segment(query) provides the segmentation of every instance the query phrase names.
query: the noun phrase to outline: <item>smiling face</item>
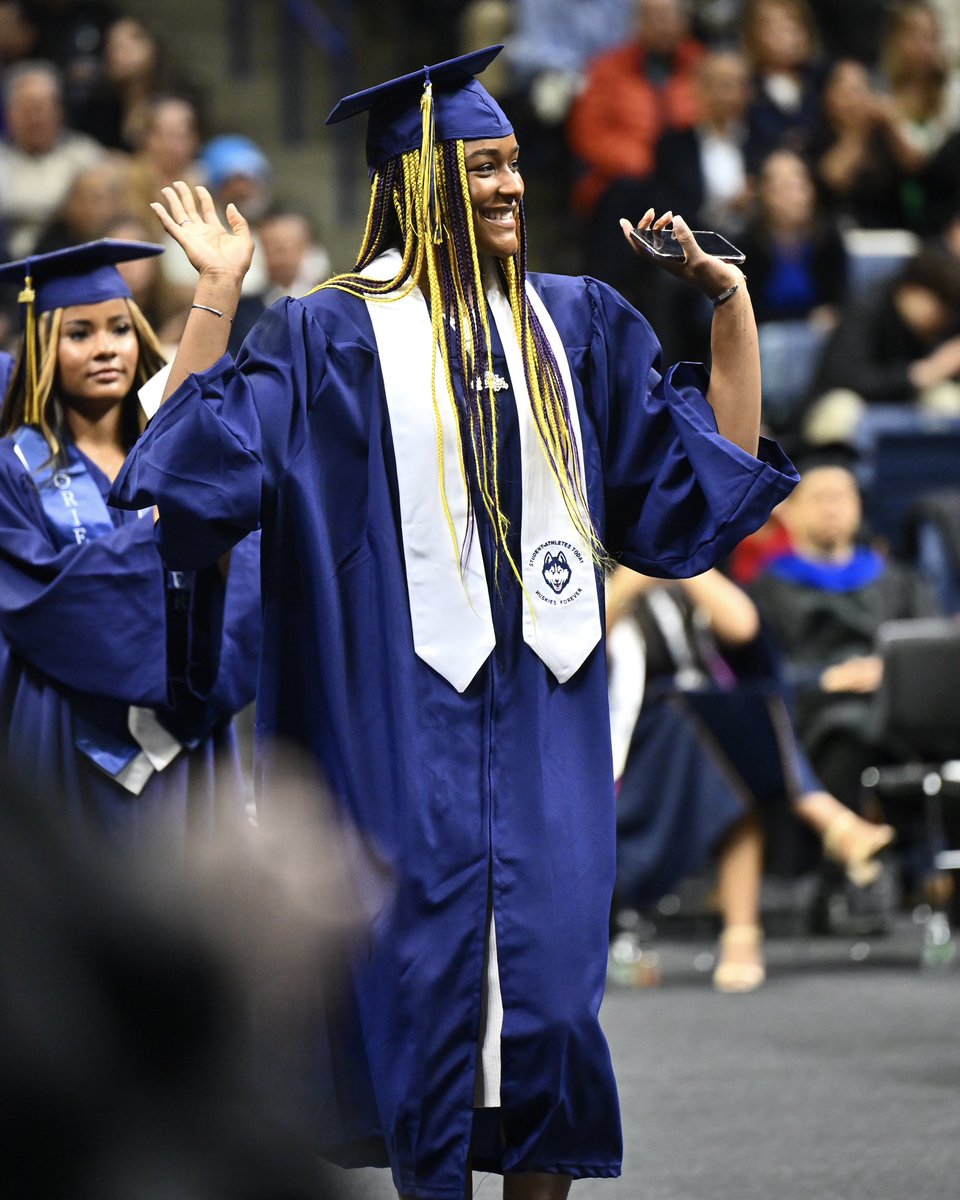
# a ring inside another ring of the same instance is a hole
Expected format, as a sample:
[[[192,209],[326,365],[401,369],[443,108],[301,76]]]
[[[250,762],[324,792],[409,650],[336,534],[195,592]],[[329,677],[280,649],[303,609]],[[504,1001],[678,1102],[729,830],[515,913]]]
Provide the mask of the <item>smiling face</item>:
[[[63,311],[58,349],[59,385],[66,404],[93,418],[121,403],[133,387],[139,355],[139,345],[125,299],[119,298],[88,305],[66,307]]]
[[[479,254],[505,259],[516,253],[519,247],[519,203],[525,191],[518,164],[518,146],[513,134],[498,139],[484,139],[464,142],[465,160],[477,247]]]

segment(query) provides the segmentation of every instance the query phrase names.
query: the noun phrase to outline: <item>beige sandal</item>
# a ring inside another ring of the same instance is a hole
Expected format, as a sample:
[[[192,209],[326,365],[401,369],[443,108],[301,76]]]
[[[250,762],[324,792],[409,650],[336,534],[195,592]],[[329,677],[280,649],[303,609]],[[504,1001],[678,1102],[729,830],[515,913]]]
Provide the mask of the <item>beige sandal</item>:
[[[713,987],[719,992],[740,994],[754,991],[764,983],[766,976],[765,968],[762,958],[762,929],[757,925],[738,925],[725,928],[720,939],[720,957],[713,974]],[[733,946],[754,948],[759,961],[747,962],[728,962],[723,955]]]
[[[857,887],[864,888],[874,883],[881,873],[882,868],[877,856],[895,840],[896,834],[892,826],[875,824],[866,820],[850,810],[845,810],[831,820],[823,836],[824,853],[828,858],[844,867],[847,878]]]

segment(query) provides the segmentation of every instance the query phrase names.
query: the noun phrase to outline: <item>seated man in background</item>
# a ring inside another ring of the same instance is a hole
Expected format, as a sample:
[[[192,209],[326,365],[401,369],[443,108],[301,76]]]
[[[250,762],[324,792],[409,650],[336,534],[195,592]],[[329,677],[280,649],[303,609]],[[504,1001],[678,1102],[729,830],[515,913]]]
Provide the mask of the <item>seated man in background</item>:
[[[319,240],[309,215],[295,208],[276,207],[269,210],[260,220],[258,230],[264,257],[267,282],[260,298],[265,308],[285,296],[302,296],[328,277],[332,268],[329,254]]]
[[[776,513],[788,532],[793,550],[770,562],[751,588],[762,618],[785,655],[795,690],[797,726],[800,738],[823,785],[851,808],[859,806],[861,772],[868,766],[897,760],[896,749],[886,744],[874,719],[874,697],[882,678],[882,663],[875,649],[876,634],[884,621],[940,615],[932,590],[916,570],[885,557],[858,541],[862,522],[862,502],[850,452],[838,447],[822,447],[800,463],[801,480],[791,497],[780,505]]]
[[[65,124],[62,80],[56,65],[45,60],[31,60],[15,64],[5,72],[3,81],[2,104],[5,130],[0,142],[0,219],[5,227],[6,253],[13,259],[25,257],[34,252],[40,234],[62,204],[76,175],[103,157],[106,151],[92,139],[69,129]]]

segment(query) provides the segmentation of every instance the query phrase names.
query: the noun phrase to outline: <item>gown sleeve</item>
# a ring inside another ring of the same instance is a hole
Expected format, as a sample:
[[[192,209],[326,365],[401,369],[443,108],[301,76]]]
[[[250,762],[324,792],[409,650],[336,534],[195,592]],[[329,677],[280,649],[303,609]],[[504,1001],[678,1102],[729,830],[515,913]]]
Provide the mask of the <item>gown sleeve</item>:
[[[189,376],[162,406],[127,459],[111,491],[111,504],[133,510],[153,503],[159,507],[161,548],[165,561],[176,569],[195,569],[209,565],[249,533],[260,528],[262,511],[276,490],[283,475],[305,442],[308,411],[325,367],[325,338],[302,304],[285,297],[265,312],[248,335],[235,361],[226,355],[206,371]]]
[[[233,548],[225,587],[215,567],[198,572],[189,630],[184,683],[191,697],[210,711],[225,719],[255,700],[261,633],[260,575],[260,533],[254,531]]]
[[[705,398],[710,376],[701,364],[679,363],[662,374],[659,342],[646,320],[611,288],[589,280],[592,314],[590,391],[596,401],[594,414],[601,448],[608,550],[625,564],[644,573],[662,577],[681,577],[701,573],[731,551],[741,539],[762,525],[774,507],[790,493],[799,477],[777,444],[763,438],[756,458],[719,434],[713,410]]]
[[[125,522],[111,532],[79,546],[58,549],[48,533],[40,500],[31,478],[7,445],[0,450],[0,634],[23,660],[56,681],[76,690],[147,706],[163,704],[167,699],[165,577],[150,518]]]

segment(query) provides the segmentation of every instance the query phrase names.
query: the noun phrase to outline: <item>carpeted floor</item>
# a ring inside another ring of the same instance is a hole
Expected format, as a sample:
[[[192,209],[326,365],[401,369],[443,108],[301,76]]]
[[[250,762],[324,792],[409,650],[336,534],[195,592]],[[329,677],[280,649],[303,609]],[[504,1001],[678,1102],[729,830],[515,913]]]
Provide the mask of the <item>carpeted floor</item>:
[[[603,1014],[621,1091],[625,1146],[624,1175],[617,1181],[578,1181],[570,1195],[590,1200],[943,1200],[960,1195],[960,963],[951,970],[920,969],[921,931],[906,918],[888,936],[857,940],[838,938],[772,938],[768,945],[768,983],[749,996],[718,996],[710,987],[711,943],[693,938],[657,941],[661,982],[653,988],[609,988]],[[381,1200],[394,1195],[387,1172],[346,1172],[343,1194],[351,1200]],[[500,1179],[476,1175],[475,1194],[483,1200],[500,1196]]]

